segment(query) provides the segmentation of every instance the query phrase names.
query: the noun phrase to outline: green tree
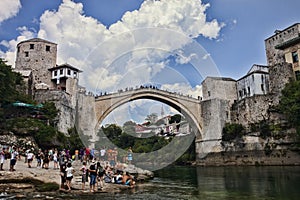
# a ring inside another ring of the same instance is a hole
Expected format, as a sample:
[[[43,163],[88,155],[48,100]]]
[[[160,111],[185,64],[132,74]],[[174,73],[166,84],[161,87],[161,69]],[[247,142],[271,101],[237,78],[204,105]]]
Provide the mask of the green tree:
[[[231,123],[233,124],[229,123],[226,123],[223,129],[222,138],[223,141],[227,141],[234,140],[234,139],[242,137],[242,136],[244,132],[244,128],[241,124]]]
[[[174,123],[178,123],[182,120],[182,116],[180,114],[176,114],[172,116],[171,117],[171,118],[169,122],[170,124]]]
[[[300,136],[300,82],[299,80],[297,81],[292,81],[288,83],[282,91],[282,95],[280,99],[279,108],[279,109],[284,115],[288,121],[289,124],[293,127],[297,129],[297,132]]]
[[[0,107],[12,103],[16,101],[20,101],[28,103],[31,103],[32,101],[30,97],[24,93],[24,86],[23,79],[21,75],[22,74],[17,73],[12,70],[11,66],[7,65],[5,61],[3,61],[0,57]]]
[[[120,139],[122,132],[122,128],[115,124],[110,124],[110,125],[106,127],[102,127],[102,129],[104,133],[107,137],[110,140],[115,144],[119,146],[120,144]]]

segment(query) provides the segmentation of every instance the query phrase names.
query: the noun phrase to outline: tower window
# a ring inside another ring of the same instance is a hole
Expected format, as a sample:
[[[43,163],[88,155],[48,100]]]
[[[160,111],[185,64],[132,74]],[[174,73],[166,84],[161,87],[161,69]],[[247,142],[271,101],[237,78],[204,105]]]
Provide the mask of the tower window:
[[[50,46],[48,45],[46,45],[46,51],[49,52],[50,50]]]
[[[26,51],[25,53],[25,57],[29,57],[29,52]]]
[[[71,75],[71,70],[69,68],[67,71],[67,75]]]
[[[293,63],[298,62],[299,61],[298,54],[297,52],[292,52],[292,57]]]
[[[30,44],[30,49],[34,49],[34,44]]]
[[[264,86],[264,84],[261,84],[261,90],[264,92],[265,91]]]
[[[54,76],[57,76],[57,71],[55,70],[54,72]]]
[[[63,69],[60,69],[60,75],[64,74],[63,73]]]

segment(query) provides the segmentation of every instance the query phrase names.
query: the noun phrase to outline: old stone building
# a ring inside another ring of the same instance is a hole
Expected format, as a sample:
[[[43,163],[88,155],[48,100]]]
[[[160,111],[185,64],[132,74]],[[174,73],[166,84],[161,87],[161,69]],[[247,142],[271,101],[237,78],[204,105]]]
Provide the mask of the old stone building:
[[[290,63],[291,63],[293,67],[293,71],[295,72],[295,77],[297,77],[297,79],[300,79],[300,65],[299,61],[300,47],[300,23],[296,23],[292,25],[283,30],[276,30],[274,35],[273,35],[265,40],[265,44],[267,60],[269,66],[272,66],[276,64],[285,62]]]
[[[228,100],[232,103],[237,99],[236,92],[236,80],[232,79],[233,78],[219,77],[207,77],[201,84],[202,90],[201,94],[202,92],[201,100],[204,101],[217,98],[222,99]]]
[[[29,83],[29,92],[27,93],[34,95],[35,91],[38,90],[48,89],[51,90],[61,90],[66,91],[73,87],[69,82],[77,84],[79,76],[79,73],[82,71],[66,63],[62,65],[57,65],[57,44],[49,41],[38,38],[35,38],[20,42],[17,46],[16,58],[15,67],[15,71],[20,72],[27,81],[28,74],[32,75],[32,79]],[[71,86],[68,89],[67,85]],[[77,81],[74,81],[75,78]]]
[[[15,67],[16,70],[31,70],[33,76],[32,85],[32,90],[39,85],[44,85],[49,88],[53,88],[51,80],[51,73],[47,70],[56,66],[57,52],[57,44],[38,38],[34,38],[32,39],[20,42],[17,46],[16,58]]]
[[[269,71],[268,66],[256,65],[255,63],[246,75],[238,80],[237,81],[237,100],[240,100],[247,97],[251,97],[255,95],[261,95],[268,94],[269,92]]]
[[[31,95],[38,103],[42,103],[46,101],[53,101],[59,111],[58,121],[56,125],[59,131],[67,134],[69,129],[75,126],[76,118],[76,110],[79,87],[78,83],[79,79],[79,75],[82,71],[66,63],[61,65],[57,65],[57,44],[40,38],[34,38],[18,43],[17,48],[15,66],[15,71],[21,73],[25,81],[27,89],[27,93]]]

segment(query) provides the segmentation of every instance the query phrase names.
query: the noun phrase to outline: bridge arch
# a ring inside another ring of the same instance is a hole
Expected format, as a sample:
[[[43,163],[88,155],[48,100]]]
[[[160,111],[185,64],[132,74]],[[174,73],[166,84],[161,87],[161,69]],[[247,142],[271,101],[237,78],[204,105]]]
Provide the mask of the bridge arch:
[[[155,89],[151,89],[147,88],[148,89],[139,89],[129,92],[122,92],[109,95],[101,96],[96,99],[96,113],[97,123],[95,128],[98,129],[104,119],[113,111],[117,108],[129,102],[141,99],[146,99],[158,101],[166,104],[170,106],[186,117],[194,133],[197,134],[197,138],[201,138],[202,128],[200,117],[200,111],[196,109],[191,109],[190,105],[193,104],[193,105],[197,104],[196,107],[200,110],[200,103],[198,100],[185,97],[180,98],[173,93],[168,92]]]

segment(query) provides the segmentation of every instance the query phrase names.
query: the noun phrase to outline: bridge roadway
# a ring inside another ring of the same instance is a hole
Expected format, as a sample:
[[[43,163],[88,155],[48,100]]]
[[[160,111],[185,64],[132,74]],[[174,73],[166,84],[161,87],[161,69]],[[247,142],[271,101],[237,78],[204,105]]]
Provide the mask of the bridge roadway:
[[[122,105],[131,101],[142,99],[146,99],[155,100],[166,104],[172,107],[185,116],[191,122],[191,127],[193,127],[200,132],[202,132],[201,103],[199,99],[194,98],[190,96],[184,95],[178,93],[166,91],[154,88],[148,87],[142,87],[144,88],[131,89],[124,91],[120,91],[115,93],[107,94],[95,97],[95,106],[96,118],[98,119],[97,124],[97,128],[101,123],[113,110]]]

